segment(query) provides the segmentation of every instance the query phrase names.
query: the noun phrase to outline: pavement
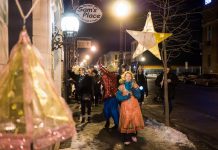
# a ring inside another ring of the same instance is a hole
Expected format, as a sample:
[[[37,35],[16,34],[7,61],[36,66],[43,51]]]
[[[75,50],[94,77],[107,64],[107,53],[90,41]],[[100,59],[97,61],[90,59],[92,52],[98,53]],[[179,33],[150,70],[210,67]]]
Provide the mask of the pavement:
[[[65,150],[195,150],[196,148],[194,144],[188,139],[186,135],[172,128],[169,128],[160,123],[155,120],[149,119],[145,110],[147,110],[147,104],[144,104],[142,110],[144,116],[145,124],[145,129],[140,131],[138,134],[138,143],[132,143],[125,147],[122,141],[122,138],[118,130],[112,129],[104,129],[105,121],[103,114],[103,104],[92,108],[92,119],[91,123],[86,122],[84,123],[80,123],[80,104],[70,104],[70,107],[73,112],[73,117],[76,123],[77,136],[64,142],[60,145],[60,149]],[[110,128],[113,126],[112,119]]]

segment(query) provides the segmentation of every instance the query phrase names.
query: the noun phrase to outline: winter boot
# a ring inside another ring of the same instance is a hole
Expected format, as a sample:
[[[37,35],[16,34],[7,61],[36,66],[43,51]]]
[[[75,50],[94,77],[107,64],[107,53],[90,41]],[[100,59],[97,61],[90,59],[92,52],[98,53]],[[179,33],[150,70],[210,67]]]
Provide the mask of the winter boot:
[[[91,123],[91,117],[88,117],[88,123]]]
[[[116,129],[114,130],[118,129],[118,125],[115,124],[111,129]]]
[[[82,117],[82,119],[81,123],[85,123],[85,117]]]
[[[105,126],[105,128],[109,128],[110,124],[110,122],[111,121],[107,120]]]

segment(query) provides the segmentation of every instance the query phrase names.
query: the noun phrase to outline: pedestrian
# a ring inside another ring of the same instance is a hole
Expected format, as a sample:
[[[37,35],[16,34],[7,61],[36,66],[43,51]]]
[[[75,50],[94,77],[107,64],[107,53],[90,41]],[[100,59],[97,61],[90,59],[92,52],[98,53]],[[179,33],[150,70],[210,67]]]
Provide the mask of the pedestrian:
[[[129,145],[132,141],[135,142],[137,142],[137,131],[143,129],[144,127],[144,122],[139,104],[137,99],[141,98],[140,97],[140,90],[138,85],[133,81],[134,76],[131,71],[126,71],[122,76],[123,84],[120,85],[116,94],[117,99],[122,102],[121,103],[120,112],[119,129],[123,136],[124,143],[125,145]]]
[[[77,103],[81,103],[80,102],[78,91],[78,83],[80,74],[79,71],[80,67],[79,66],[76,66],[72,67],[72,72],[71,70],[69,77],[70,75],[70,80],[69,80],[74,86],[74,91],[72,91],[73,93],[71,94],[73,94],[75,99]]]
[[[119,117],[118,102],[116,98],[117,86],[117,80],[116,69],[115,67],[111,65],[107,67],[107,69],[100,65],[101,78],[103,86],[104,94],[103,98],[104,104],[104,109],[103,109],[106,120],[105,128],[109,128],[110,126],[110,118],[112,117],[114,122],[114,126],[111,128],[116,129],[118,128],[119,121]]]
[[[91,122],[91,109],[94,93],[94,84],[92,76],[90,71],[88,74],[85,74],[85,68],[80,68],[80,74],[78,83],[79,93],[81,101],[81,109],[82,119],[81,123],[84,123],[86,118],[86,109],[87,107],[88,121],[89,122]]]
[[[146,96],[147,98],[148,94],[148,89],[147,82],[147,78],[144,74],[144,70],[142,66],[139,66],[136,74],[135,77],[136,82],[139,86],[139,87],[141,94],[141,98],[140,96],[139,101],[140,107],[141,107],[144,100],[144,96]]]
[[[98,72],[95,68],[93,71],[94,85],[94,106],[98,106],[99,102],[99,100],[101,93],[101,82],[100,78],[98,74]]]
[[[168,100],[169,102],[168,103],[169,111],[170,115],[173,109],[172,102],[172,100],[175,95],[175,90],[178,79],[176,75],[172,72],[170,67],[167,67],[167,75],[168,91]],[[161,75],[158,75],[155,81],[156,86],[158,86],[160,91],[160,97],[161,97],[164,109],[164,113],[165,112],[165,108],[164,93],[164,73],[163,72],[159,74]]]

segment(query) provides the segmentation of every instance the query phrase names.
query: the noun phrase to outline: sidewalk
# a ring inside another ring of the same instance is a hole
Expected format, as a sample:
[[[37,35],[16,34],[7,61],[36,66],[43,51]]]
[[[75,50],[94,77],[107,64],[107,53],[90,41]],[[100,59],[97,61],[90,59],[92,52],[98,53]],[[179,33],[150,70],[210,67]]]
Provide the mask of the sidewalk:
[[[106,130],[104,127],[105,121],[102,113],[103,105],[99,105],[98,107],[93,107],[92,112],[92,122],[83,124],[79,123],[79,112],[80,112],[78,103],[70,106],[74,113],[74,119],[76,122],[76,126],[78,133],[77,138],[72,140],[70,148],[65,148],[62,150],[124,150],[122,149],[129,150],[196,150],[195,146],[189,141],[185,135],[171,128],[169,128],[161,124],[154,120],[148,119],[145,118],[145,129],[138,133],[138,142],[132,144],[128,146],[124,146],[121,140],[121,136],[117,130],[111,130],[113,129]]]

